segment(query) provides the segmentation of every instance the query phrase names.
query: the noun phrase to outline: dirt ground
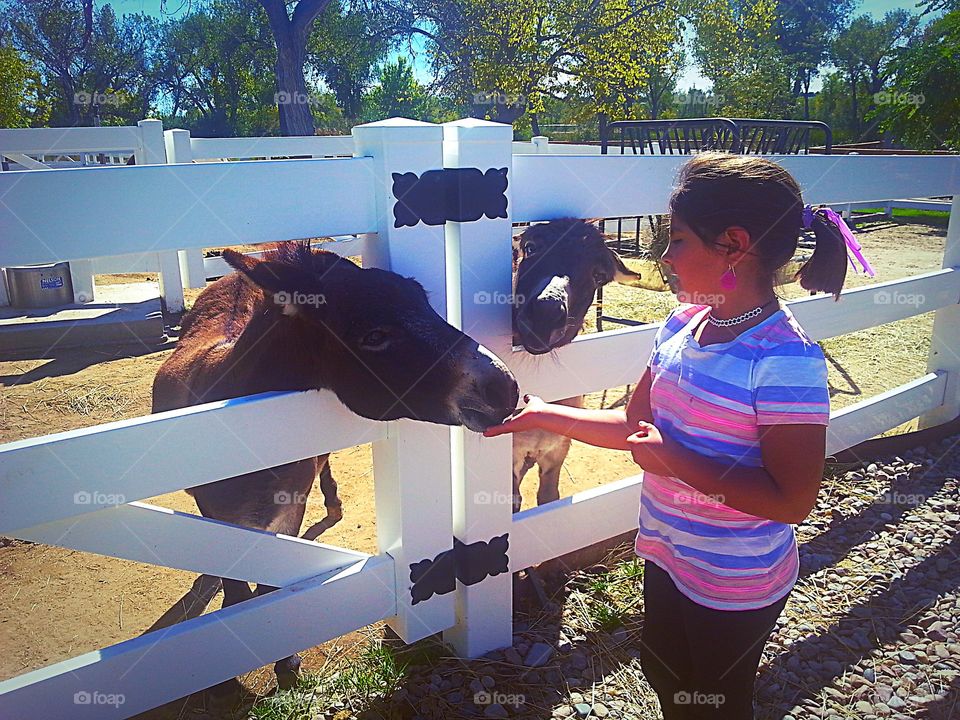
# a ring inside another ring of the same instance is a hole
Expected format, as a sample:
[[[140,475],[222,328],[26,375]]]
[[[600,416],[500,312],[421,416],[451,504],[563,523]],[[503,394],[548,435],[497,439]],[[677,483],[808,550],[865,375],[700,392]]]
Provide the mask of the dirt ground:
[[[0,539],[0,670],[0,678],[7,678],[136,636],[154,627],[162,616],[175,617],[197,578],[194,574],[58,548]],[[175,345],[172,340],[153,347],[100,348],[58,352],[54,357],[0,361],[0,443],[149,414],[152,377]],[[830,380],[834,411],[919,376],[926,368],[932,313],[821,343],[831,363]],[[867,256],[879,272],[875,280],[848,274],[848,287],[940,269],[946,231],[945,219],[880,221],[866,226],[859,237]],[[377,551],[370,445],[335,453],[331,462],[344,504],[344,519],[320,538],[324,542],[373,553]],[[566,495],[636,473],[634,464],[624,455],[575,443],[561,478],[561,493]],[[606,310],[614,315],[658,322],[676,302],[672,295],[615,286],[606,290]],[[176,492],[147,500],[163,507],[196,513],[195,504],[185,492]],[[589,396],[588,405],[598,407],[624,403],[625,387]],[[309,499],[305,527],[326,515],[319,489]],[[306,652],[305,668],[318,667],[324,656],[322,648]],[[531,472],[524,485],[526,508],[535,496],[535,477]],[[246,678],[254,687],[269,682],[269,673],[261,671]],[[803,289],[792,285],[783,293],[788,299],[805,295]],[[111,276],[109,282],[144,280],[143,274],[133,277]],[[207,606],[207,612],[220,607],[220,593]],[[591,309],[586,331],[593,329]],[[910,430],[913,422],[895,431]]]

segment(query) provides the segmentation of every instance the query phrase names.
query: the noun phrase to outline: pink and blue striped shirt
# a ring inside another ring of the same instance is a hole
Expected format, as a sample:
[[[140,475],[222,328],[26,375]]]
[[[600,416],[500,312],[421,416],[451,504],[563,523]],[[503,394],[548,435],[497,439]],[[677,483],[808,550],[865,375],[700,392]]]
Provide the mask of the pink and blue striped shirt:
[[[684,304],[673,310],[657,334],[649,363],[652,379],[650,401],[655,427],[687,448],[706,456],[753,467],[762,466],[758,426],[776,424],[829,424],[829,399],[826,362],[820,346],[808,337],[786,306],[729,342],[700,346],[692,333],[709,311],[709,306]],[[662,567],[686,596],[705,607],[727,610],[748,610],[767,606],[787,595],[798,577],[799,559],[793,526],[747,514],[724,505],[719,498],[707,497],[677,478],[645,472],[642,487],[636,553]]]

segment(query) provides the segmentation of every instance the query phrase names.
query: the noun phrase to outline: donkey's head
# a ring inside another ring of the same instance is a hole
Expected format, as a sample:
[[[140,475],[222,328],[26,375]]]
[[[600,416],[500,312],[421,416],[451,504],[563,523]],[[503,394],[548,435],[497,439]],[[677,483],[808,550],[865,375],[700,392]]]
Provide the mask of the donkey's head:
[[[514,329],[516,337],[526,350],[533,354],[541,354],[571,342],[580,330],[597,288],[612,281],[635,285],[641,279],[639,274],[627,268],[614,251],[607,247],[597,227],[582,220],[568,218],[531,226],[513,240],[516,270],[514,317]]]
[[[295,351],[315,355],[318,370],[317,387],[330,388],[352,412],[376,420],[408,418],[450,425],[461,424],[477,432],[499,423],[517,407],[518,387],[514,377],[499,359],[471,338],[446,323],[432,308],[420,283],[383,269],[362,269],[351,262],[327,251],[311,250],[306,243],[281,243],[261,261],[227,249],[223,258],[264,294],[263,312],[273,314],[277,323],[286,323],[298,346]]]

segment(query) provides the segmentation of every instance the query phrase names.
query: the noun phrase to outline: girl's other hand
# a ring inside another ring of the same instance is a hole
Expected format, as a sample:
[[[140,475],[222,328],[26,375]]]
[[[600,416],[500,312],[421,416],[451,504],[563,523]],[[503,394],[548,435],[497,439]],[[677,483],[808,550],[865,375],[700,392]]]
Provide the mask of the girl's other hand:
[[[524,395],[525,407],[519,409],[505,419],[502,424],[489,428],[482,434],[486,437],[494,437],[504,434],[539,428],[538,419],[547,408],[547,404],[540,397],[531,395]]]
[[[654,425],[645,421],[638,421],[637,431],[627,437],[627,442],[634,460],[639,465],[645,470],[664,475],[672,475],[669,468],[670,462],[670,453],[674,447],[673,441],[664,437]]]

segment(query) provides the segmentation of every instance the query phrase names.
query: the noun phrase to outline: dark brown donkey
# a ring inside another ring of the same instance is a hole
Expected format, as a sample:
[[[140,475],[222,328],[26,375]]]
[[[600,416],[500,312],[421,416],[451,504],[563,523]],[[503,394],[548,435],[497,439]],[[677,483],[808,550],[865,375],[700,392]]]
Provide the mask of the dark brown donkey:
[[[533,354],[542,354],[571,342],[581,330],[585,316],[593,301],[597,288],[614,281],[630,285],[639,283],[641,275],[626,267],[614,251],[607,247],[598,228],[589,222],[568,218],[531,226],[514,239],[514,342]],[[513,463],[514,512],[518,511],[521,503],[520,486],[524,476],[536,463],[539,467],[538,505],[559,499],[559,478],[562,465],[568,453],[571,441],[567,437],[541,431],[527,431],[514,434]],[[564,404],[581,406],[582,396],[559,401]]]
[[[352,412],[377,421],[408,418],[449,425],[461,425],[478,432],[499,423],[517,407],[518,386],[502,362],[473,340],[448,324],[431,308],[424,290],[418,282],[381,269],[363,269],[336,254],[311,249],[307,244],[287,242],[257,260],[227,249],[223,258],[239,272],[222,278],[204,290],[183,322],[179,345],[159,370],[153,385],[153,412],[271,391],[331,389]],[[306,534],[313,539],[341,517],[341,503],[324,455],[191,488],[201,514],[207,517],[255,529],[298,536],[308,496],[318,472],[328,516]],[[254,596],[246,582],[223,578],[224,607]],[[294,655],[275,664],[279,684],[286,688],[295,683],[300,659]],[[257,595],[274,589],[258,586]]]

